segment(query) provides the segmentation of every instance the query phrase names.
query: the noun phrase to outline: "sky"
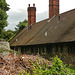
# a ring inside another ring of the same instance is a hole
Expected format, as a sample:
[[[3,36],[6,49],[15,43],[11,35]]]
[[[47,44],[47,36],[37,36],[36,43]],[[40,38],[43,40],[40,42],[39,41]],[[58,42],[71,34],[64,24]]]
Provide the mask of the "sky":
[[[10,9],[8,12],[7,10],[8,18],[7,20],[9,24],[5,29],[7,30],[10,29],[11,30],[15,30],[16,25],[21,21],[21,22],[26,19],[28,20],[28,16],[27,11],[28,5],[29,3],[32,7],[34,2],[37,10],[36,13],[36,21],[38,22],[42,20],[47,19],[49,16],[49,0],[6,0],[6,1],[10,6],[9,5]],[[70,10],[75,9],[75,0],[59,0],[60,2],[60,14]]]

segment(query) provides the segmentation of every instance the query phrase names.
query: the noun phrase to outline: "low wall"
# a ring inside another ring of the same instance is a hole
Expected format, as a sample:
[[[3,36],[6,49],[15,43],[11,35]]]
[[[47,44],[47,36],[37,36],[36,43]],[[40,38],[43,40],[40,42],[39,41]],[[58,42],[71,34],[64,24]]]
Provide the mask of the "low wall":
[[[5,41],[7,40],[1,40],[0,38],[0,49],[5,49],[10,50],[10,47],[8,42]]]

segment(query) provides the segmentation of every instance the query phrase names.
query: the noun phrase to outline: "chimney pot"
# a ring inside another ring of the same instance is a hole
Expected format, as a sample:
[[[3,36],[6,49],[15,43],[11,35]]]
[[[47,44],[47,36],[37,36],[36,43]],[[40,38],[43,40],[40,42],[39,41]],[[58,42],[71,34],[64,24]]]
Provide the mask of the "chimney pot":
[[[27,5],[30,7],[30,4]]]
[[[35,4],[33,4],[33,7],[35,7]]]

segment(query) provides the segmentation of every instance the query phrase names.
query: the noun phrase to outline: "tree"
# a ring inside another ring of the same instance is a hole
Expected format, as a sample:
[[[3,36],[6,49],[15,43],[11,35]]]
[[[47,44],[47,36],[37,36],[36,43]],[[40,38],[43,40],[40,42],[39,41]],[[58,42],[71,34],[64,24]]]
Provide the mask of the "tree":
[[[19,24],[15,26],[18,26],[15,28],[16,32],[20,31],[28,25],[28,21],[26,19],[22,22],[19,22]]]
[[[2,34],[4,39],[6,39],[7,42],[12,36],[13,36],[15,32],[11,30],[7,30],[6,32],[4,29]]]
[[[8,25],[7,20],[8,15],[7,15],[6,11],[10,10],[9,9],[9,6],[6,2],[6,0],[0,0],[0,38],[3,38],[2,31],[3,33],[4,27],[6,27]]]

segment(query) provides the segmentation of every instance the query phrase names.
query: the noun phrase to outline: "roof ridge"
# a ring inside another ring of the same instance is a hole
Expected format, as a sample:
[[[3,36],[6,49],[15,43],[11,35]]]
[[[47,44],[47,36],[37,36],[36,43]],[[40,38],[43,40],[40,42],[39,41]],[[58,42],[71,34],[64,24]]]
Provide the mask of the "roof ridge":
[[[75,11],[75,7],[74,9],[61,13],[60,15],[67,13],[74,11]]]

